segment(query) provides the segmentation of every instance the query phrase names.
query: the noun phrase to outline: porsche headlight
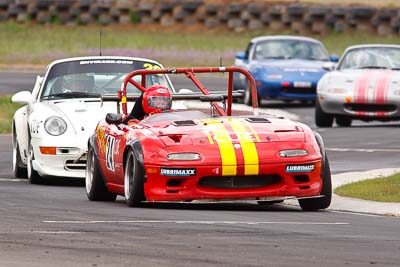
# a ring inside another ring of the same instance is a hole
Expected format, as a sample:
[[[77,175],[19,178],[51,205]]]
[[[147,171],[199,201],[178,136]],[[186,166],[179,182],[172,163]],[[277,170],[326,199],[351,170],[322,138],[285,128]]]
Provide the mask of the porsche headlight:
[[[304,149],[293,149],[289,150],[283,150],[279,151],[279,156],[282,157],[286,158],[287,157],[297,157],[306,156],[308,155],[308,151]]]
[[[58,136],[63,134],[66,130],[67,129],[67,125],[65,121],[60,117],[56,116],[51,116],[53,117],[49,117],[45,122],[44,127],[47,133],[54,136]]]
[[[167,155],[167,160],[181,160],[183,161],[188,160],[186,161],[195,160],[199,160],[201,158],[199,154],[197,153],[172,153]]]

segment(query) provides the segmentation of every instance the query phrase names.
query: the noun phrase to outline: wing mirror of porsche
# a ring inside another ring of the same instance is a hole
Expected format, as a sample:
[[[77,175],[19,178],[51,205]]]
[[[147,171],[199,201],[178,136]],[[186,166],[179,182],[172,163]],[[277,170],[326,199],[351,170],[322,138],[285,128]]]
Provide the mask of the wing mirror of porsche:
[[[105,119],[108,124],[113,124],[117,125],[121,123],[122,123],[122,118],[123,118],[122,114],[108,113],[106,115],[106,119]]]
[[[22,91],[17,93],[12,96],[11,100],[13,103],[24,104],[29,104],[33,102],[32,96],[31,92],[27,91]]]

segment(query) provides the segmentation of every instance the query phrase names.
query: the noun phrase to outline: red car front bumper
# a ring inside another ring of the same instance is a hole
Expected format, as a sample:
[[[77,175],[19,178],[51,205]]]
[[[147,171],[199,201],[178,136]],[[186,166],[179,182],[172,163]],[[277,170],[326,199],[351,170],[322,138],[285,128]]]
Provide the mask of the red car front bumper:
[[[265,164],[259,166],[259,175],[246,175],[224,176],[218,175],[219,168],[215,166],[201,166],[190,168],[179,168],[175,167],[167,169],[156,165],[149,165],[145,166],[147,177],[144,187],[145,194],[147,201],[179,201],[209,199],[221,200],[226,199],[253,199],[273,197],[311,197],[319,195],[322,187],[321,174],[321,161],[314,161],[300,164],[314,165],[312,170],[299,171],[299,170],[292,172],[286,168],[288,164],[284,163],[274,164]]]

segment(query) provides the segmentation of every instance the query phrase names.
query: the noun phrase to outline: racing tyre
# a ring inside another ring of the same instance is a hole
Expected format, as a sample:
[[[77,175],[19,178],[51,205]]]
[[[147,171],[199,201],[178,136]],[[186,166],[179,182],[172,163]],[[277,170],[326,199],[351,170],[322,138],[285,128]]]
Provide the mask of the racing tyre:
[[[239,88],[235,81],[233,81],[233,90],[234,92],[237,91],[241,90],[240,87]],[[243,103],[243,98],[237,98],[233,99],[234,104],[235,103],[238,103],[243,104],[244,102]]]
[[[125,163],[124,189],[126,202],[129,207],[136,207],[140,206],[145,199],[144,190],[144,171],[139,165],[138,161],[133,151],[131,149],[127,155]]]
[[[31,184],[39,184],[43,183],[43,178],[39,175],[37,171],[33,169],[33,165],[34,155],[33,148],[31,144],[31,139],[29,136],[28,151],[27,170],[27,176]]]
[[[27,171],[26,167],[23,163],[21,159],[19,147],[17,140],[15,135],[13,135],[13,172],[15,177],[20,178],[27,178]]]
[[[343,127],[350,127],[352,122],[352,119],[350,117],[342,116],[337,116],[336,118],[336,122],[338,126]]]
[[[252,99],[251,94],[250,87],[247,83],[244,93],[243,98],[243,103],[249,106],[252,106]]]
[[[320,194],[322,197],[306,199],[299,199],[298,201],[301,208],[306,211],[314,211],[320,209],[324,209],[328,208],[331,202],[332,194],[332,190],[331,175],[330,168],[327,156],[325,155],[325,159],[322,168],[321,172],[322,188]]]
[[[93,150],[91,147],[89,147],[85,175],[85,183],[86,193],[89,200],[94,201],[115,201],[117,195],[113,193],[109,192],[104,181],[104,178],[102,174]]]
[[[249,84],[247,82],[246,87],[244,91],[243,99],[243,103],[249,106],[252,106],[252,98]],[[258,104],[259,108],[261,106],[261,102],[262,102],[261,98],[258,97]]]
[[[335,117],[331,115],[324,112],[321,107],[319,102],[317,99],[316,103],[315,112],[315,121],[317,126],[320,127],[332,127],[334,118]]]

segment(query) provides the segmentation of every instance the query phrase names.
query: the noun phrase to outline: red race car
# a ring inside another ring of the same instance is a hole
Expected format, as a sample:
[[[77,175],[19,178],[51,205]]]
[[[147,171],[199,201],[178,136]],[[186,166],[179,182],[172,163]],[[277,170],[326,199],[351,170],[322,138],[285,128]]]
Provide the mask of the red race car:
[[[86,175],[86,193],[90,201],[114,201],[117,195],[124,196],[129,206],[138,206],[145,202],[184,202],[196,200],[210,201],[239,200],[254,200],[260,203],[278,202],[295,197],[303,210],[312,210],[325,209],[330,205],[332,193],[330,168],[321,136],[302,123],[275,116],[258,114],[256,89],[253,77],[244,69],[237,67],[214,67],[210,68],[183,68],[148,70],[137,70],[127,75],[117,96],[104,96],[102,101],[117,101],[117,114],[108,113],[105,120],[100,121],[93,136],[89,139]],[[210,108],[195,109],[189,108],[166,111],[150,115],[139,121],[135,120],[127,121],[127,102],[139,97],[125,94],[127,85],[132,84],[142,91],[146,91],[146,76],[152,74],[184,74],[198,87],[199,92],[172,93],[172,100],[185,104],[189,100],[199,102],[208,102]],[[233,75],[236,71],[242,74],[249,80],[252,92],[253,114],[246,114],[242,111],[231,110],[233,99],[243,97],[240,92],[233,91]],[[197,76],[198,73],[228,72],[228,90],[224,92],[208,92]],[[123,107],[120,115],[120,102]]]

